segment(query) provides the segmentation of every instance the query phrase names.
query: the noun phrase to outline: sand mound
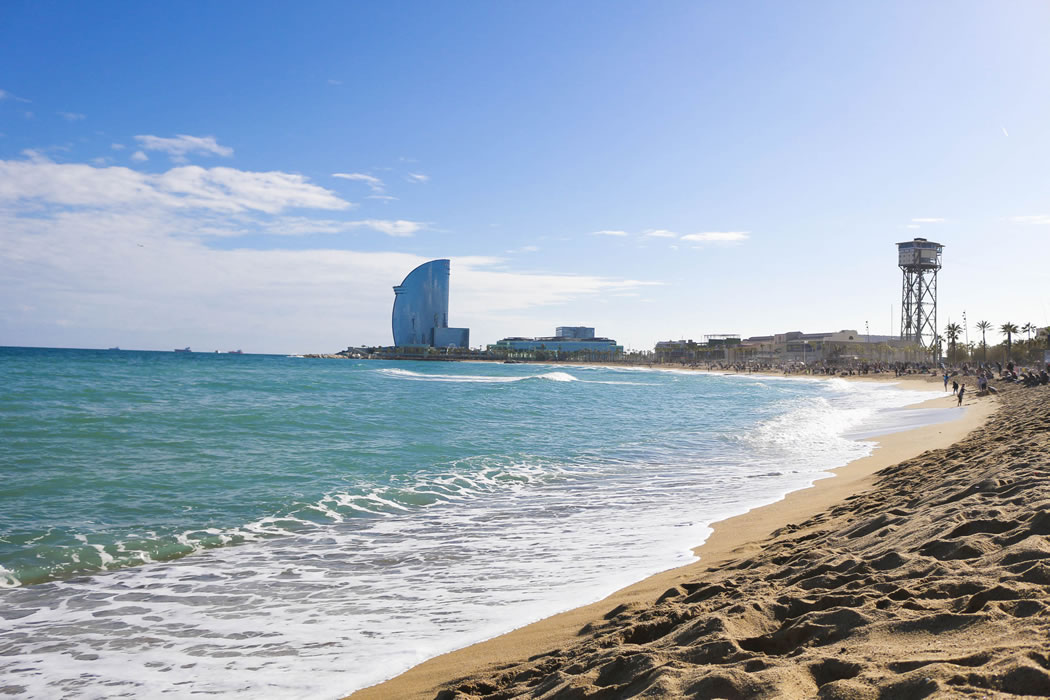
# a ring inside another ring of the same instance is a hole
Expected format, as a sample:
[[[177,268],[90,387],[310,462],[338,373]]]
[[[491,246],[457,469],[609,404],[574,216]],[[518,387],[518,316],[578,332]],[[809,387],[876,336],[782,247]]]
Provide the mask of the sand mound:
[[[804,522],[783,527],[763,543],[759,554],[705,571],[697,580],[669,589],[651,606],[621,606],[580,631],[578,643],[500,670],[494,677],[461,680],[439,694],[438,698],[627,698],[631,697],[893,699],[941,697],[1050,697],[1050,387],[1008,388],[1002,392],[1003,407],[985,427],[946,450],[931,451],[881,472],[876,487]]]

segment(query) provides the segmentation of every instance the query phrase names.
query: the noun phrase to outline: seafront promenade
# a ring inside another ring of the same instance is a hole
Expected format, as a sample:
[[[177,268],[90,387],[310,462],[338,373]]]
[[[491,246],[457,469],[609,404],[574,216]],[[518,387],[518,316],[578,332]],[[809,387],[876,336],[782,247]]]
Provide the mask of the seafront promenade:
[[[700,563],[653,578],[599,603],[434,660],[386,684],[354,694],[355,699],[386,697],[468,698],[729,697],[836,698],[1006,696],[1044,693],[1050,686],[1050,659],[1045,648],[1050,626],[1050,490],[1050,387],[1003,385],[999,397],[967,397],[968,419],[889,437],[865,466],[855,462],[813,488],[716,526],[715,533],[699,551]]]

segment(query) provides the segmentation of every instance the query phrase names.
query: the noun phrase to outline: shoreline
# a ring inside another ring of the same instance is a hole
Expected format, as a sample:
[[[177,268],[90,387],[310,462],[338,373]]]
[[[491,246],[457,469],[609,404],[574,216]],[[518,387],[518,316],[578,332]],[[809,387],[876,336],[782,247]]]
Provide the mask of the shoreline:
[[[354,692],[348,698],[367,700],[390,697],[432,699],[443,689],[461,679],[491,675],[506,667],[578,642],[580,631],[602,624],[610,610],[652,605],[660,595],[720,563],[746,555],[760,547],[759,543],[775,530],[809,518],[855,494],[872,487],[877,472],[931,449],[943,449],[952,445],[986,422],[999,406],[995,398],[970,395],[960,418],[864,439],[876,445],[872,454],[829,471],[834,477],[820,478],[808,487],[793,491],[777,501],[711,524],[713,530],[704,543],[691,550],[700,560],[651,576],[626,587],[594,603],[559,613],[495,637],[430,659],[386,681]],[[925,389],[936,391],[937,385],[925,375],[875,377],[865,375],[848,377],[814,376],[805,378],[906,383],[922,380]],[[946,408],[955,402],[951,394],[903,407],[907,409]]]

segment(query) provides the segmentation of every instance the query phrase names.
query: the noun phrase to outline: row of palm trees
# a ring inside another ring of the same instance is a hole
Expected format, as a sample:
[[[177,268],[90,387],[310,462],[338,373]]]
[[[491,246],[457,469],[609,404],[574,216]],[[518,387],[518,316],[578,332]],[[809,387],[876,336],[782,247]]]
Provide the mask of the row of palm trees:
[[[1038,334],[1039,327],[1030,322],[1020,327],[1011,322],[1006,322],[999,327],[999,332],[1006,337],[1006,354],[1007,360],[1011,360],[1011,355],[1013,335],[1022,332],[1027,334],[1029,342],[1033,333]],[[945,328],[945,337],[949,344],[949,361],[956,356],[956,346],[965,329],[957,323],[949,323]],[[986,332],[993,328],[993,324],[985,320],[977,322],[976,327],[982,334],[983,359],[987,361],[987,351]],[[1050,343],[1050,336],[1047,341]]]

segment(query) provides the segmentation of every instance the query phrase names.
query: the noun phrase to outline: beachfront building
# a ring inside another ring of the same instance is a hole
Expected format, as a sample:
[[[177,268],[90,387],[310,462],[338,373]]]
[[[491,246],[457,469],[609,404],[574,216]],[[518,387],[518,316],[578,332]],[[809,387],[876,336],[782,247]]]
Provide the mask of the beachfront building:
[[[730,349],[737,346],[742,342],[738,334],[710,334],[703,336],[702,342],[697,342],[692,339],[686,340],[671,340],[658,342],[654,349],[654,356],[657,362],[668,363],[694,364],[701,362],[719,362],[727,360]]]
[[[392,314],[392,325],[394,345],[400,347],[469,348],[469,328],[449,328],[448,323],[450,260],[440,259],[422,264],[409,273],[401,284],[393,288],[395,295]]]
[[[530,338],[524,337],[512,337],[504,338],[488,346],[488,352],[492,355],[509,359],[572,359],[593,361],[620,359],[623,355],[623,347],[614,340],[595,336],[594,328],[561,326],[557,328],[555,336]]]
[[[556,336],[564,338],[585,339],[595,339],[595,330],[593,327],[577,326],[561,326],[556,328]]]
[[[858,360],[893,362],[914,360],[919,349],[913,342],[901,341],[899,337],[883,335],[861,333],[855,330],[846,329],[833,332],[807,333],[796,331],[746,338],[729,355],[731,362],[750,362],[758,364],[812,364],[846,362]]]

